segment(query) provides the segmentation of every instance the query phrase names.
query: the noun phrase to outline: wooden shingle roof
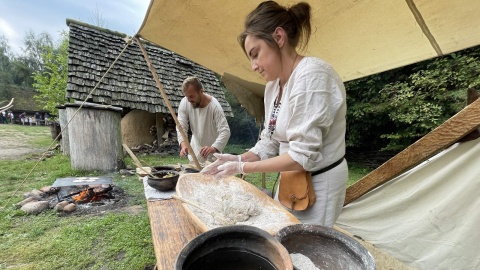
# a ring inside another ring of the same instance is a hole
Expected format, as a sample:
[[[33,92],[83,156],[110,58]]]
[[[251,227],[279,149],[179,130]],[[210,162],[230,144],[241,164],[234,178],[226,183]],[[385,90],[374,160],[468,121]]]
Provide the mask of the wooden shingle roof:
[[[127,35],[68,19],[66,24],[70,27],[69,36],[68,79],[66,97],[75,100],[82,101],[86,99],[87,95],[91,92],[125,46],[125,39]],[[169,113],[168,107],[166,106],[137,43],[133,42],[125,51],[92,94],[88,101],[101,104],[107,104],[124,108],[142,110],[154,113],[160,112]],[[217,98],[224,110],[226,116],[233,116],[231,108],[224,96],[224,89],[217,78],[215,73],[179,55],[150,43],[144,43],[145,48],[167,95],[170,103],[176,112],[183,95],[181,88],[183,80],[189,76],[196,76],[201,80],[205,92]]]

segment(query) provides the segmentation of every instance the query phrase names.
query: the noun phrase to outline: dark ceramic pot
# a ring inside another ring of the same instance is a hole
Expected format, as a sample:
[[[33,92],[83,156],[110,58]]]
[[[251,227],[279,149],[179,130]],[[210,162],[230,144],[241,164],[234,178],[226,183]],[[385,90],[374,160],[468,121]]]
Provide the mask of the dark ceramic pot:
[[[158,171],[168,170],[169,171],[174,171],[176,170],[175,167],[171,166],[155,166],[151,168],[153,169],[152,170],[153,172]]]
[[[267,232],[256,227],[245,225],[228,226],[215,228],[199,235],[188,243],[177,256],[175,270],[198,270],[205,269],[252,270],[256,269],[271,270],[292,270],[293,266],[287,250],[282,246],[278,240]]]
[[[300,254],[308,257],[315,266],[319,269],[365,270],[373,270],[377,268],[373,257],[365,247],[355,240],[347,235],[340,232],[332,228],[317,225],[301,224],[296,224],[284,228],[279,231],[276,237],[287,250],[291,254]],[[295,260],[293,262],[295,266]]]
[[[184,171],[186,173],[199,173],[200,171],[198,169],[190,168],[185,168]]]
[[[147,181],[148,185],[160,191],[167,191],[171,190],[175,188],[178,181],[179,175],[180,174],[176,171],[172,170],[165,170],[161,171],[152,171],[151,174],[156,178],[152,178],[152,177],[148,175],[147,177]],[[172,175],[174,176],[165,177],[168,175]]]

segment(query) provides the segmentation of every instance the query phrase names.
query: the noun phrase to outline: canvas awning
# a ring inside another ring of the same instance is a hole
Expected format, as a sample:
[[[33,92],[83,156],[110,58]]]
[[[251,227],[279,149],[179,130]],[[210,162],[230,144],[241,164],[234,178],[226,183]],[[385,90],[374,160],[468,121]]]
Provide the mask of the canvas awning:
[[[305,54],[320,57],[333,65],[344,81],[351,80],[436,57],[480,44],[480,1],[476,0],[362,0],[320,0],[308,1],[312,6],[313,26],[314,33]],[[263,80],[258,73],[252,72],[248,61],[236,39],[242,29],[245,16],[258,5],[260,1],[179,0],[174,1],[158,0],[151,0],[150,6],[137,35],[141,38],[157,44],[194,61],[220,74],[227,87],[258,120],[263,118]],[[279,3],[288,5],[291,1],[280,0]]]

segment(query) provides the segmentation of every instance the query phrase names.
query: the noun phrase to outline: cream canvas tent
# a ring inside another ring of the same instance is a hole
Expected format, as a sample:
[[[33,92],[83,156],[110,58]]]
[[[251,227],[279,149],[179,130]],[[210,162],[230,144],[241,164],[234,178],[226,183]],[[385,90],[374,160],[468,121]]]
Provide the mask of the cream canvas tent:
[[[480,204],[480,138],[472,141],[455,144],[419,165],[373,190],[360,198],[345,206],[336,225],[346,231],[361,238],[410,266],[420,269],[478,269],[480,265],[480,232],[478,228],[480,224],[480,215],[478,211]]]
[[[366,1],[348,0],[318,0],[308,2],[312,5],[314,32],[305,54],[317,56],[331,63],[345,81],[354,79],[457,51],[480,44],[480,0],[370,0]],[[177,0],[178,1],[151,0],[150,6],[138,34],[140,38],[150,41],[177,53],[206,67],[221,75],[226,85],[251,114],[255,115],[258,120],[263,118],[263,79],[256,73],[252,72],[247,59],[237,42],[237,36],[242,30],[244,17],[260,3],[259,1]],[[279,3],[288,5],[295,2],[280,0]]]
[[[459,145],[454,143],[461,137],[480,126],[480,104],[479,100],[367,176],[365,180],[347,190],[347,201],[338,226],[375,244],[389,254],[410,266],[422,269],[465,269],[478,268],[480,261],[478,249],[475,245],[480,239],[480,235],[474,231],[480,223],[475,208],[479,204],[475,191],[479,189],[478,152],[479,139]],[[308,1],[312,5],[314,32],[305,54],[320,57],[331,63],[345,81],[351,80],[454,52],[480,44],[480,0],[371,0],[367,1],[349,0]],[[176,1],[152,0],[137,37],[160,45],[208,68],[221,75],[224,82],[249,112],[259,120],[263,118],[263,82],[260,76],[250,70],[249,62],[237,43],[237,35],[241,32],[244,18],[261,1],[242,1],[182,0]],[[293,2],[280,0],[283,5]],[[378,269],[392,269],[381,265]],[[432,162],[422,163],[430,157]],[[453,172],[462,170],[462,175]],[[448,207],[454,203],[456,208]]]

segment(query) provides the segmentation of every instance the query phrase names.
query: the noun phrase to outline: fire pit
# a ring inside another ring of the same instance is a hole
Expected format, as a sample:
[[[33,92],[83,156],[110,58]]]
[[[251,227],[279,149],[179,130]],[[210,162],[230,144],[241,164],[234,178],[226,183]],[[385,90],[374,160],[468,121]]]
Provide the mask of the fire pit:
[[[70,178],[58,178],[51,187],[51,190],[57,190],[56,195],[56,199],[52,200],[51,204],[63,202],[67,202],[75,204],[77,210],[83,210],[87,212],[91,212],[90,209],[94,207],[113,205],[119,200],[116,195],[124,192],[114,185],[111,177],[74,177]]]
[[[59,178],[50,186],[46,186],[39,189],[24,194],[25,199],[15,205],[20,208],[25,212],[29,214],[36,214],[48,209],[54,209],[60,214],[100,214],[108,210],[120,208],[124,207],[127,203],[128,198],[123,190],[119,186],[114,185],[111,177],[74,177],[70,178]]]

